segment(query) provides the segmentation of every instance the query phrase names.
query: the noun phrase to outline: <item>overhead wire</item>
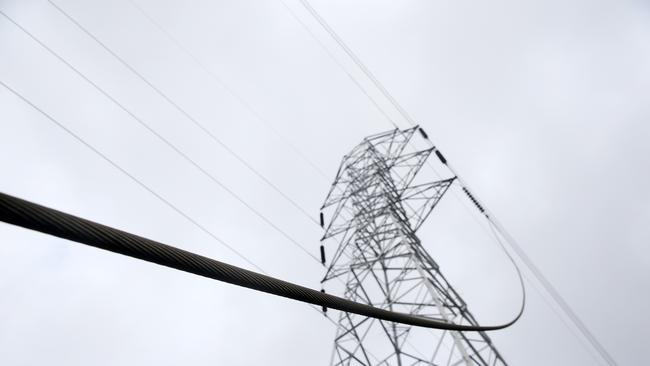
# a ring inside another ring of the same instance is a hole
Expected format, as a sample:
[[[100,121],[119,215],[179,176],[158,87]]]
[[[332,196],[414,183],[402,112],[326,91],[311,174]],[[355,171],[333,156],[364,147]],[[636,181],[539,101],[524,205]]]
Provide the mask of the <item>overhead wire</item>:
[[[492,231],[496,228],[502,235],[511,247],[517,246],[521,249],[521,253],[514,248],[516,253],[528,268],[528,266],[523,257],[522,259],[520,254],[527,255],[518,244],[509,234],[505,235],[505,227],[497,223],[495,217],[491,214],[479,211],[479,216],[486,220],[487,225],[484,225],[476,216],[471,208],[467,206],[461,197],[457,192],[452,190],[452,194],[455,198],[463,207],[477,224],[489,235],[488,229]],[[587,336],[581,332],[583,338],[578,337],[573,328],[571,328],[565,320],[550,303],[538,287],[534,285],[531,281],[527,279],[528,284],[535,290],[563,324],[571,333],[574,336],[579,339],[580,345],[587,350],[589,354],[600,362],[604,362],[609,365],[616,365],[616,362],[612,363],[613,359],[610,360],[611,357],[604,348],[602,349],[607,355],[604,356]],[[449,162],[445,159],[444,163],[457,179],[452,184],[464,190],[466,194],[471,194],[477,199],[475,194],[470,192],[469,188],[463,179],[458,174],[456,170],[449,168]],[[428,160],[424,163],[442,180],[442,176]],[[599,358],[593,355],[592,349],[586,348],[583,339],[585,339],[595,350],[598,354]],[[435,151],[440,151],[433,142],[426,137]],[[412,141],[411,146],[414,151],[418,149]],[[484,205],[480,204],[481,210],[488,211]],[[497,239],[494,241],[502,247],[502,243]],[[582,323],[581,319],[577,318],[578,322]],[[578,325],[572,320],[574,326]],[[534,266],[534,261],[529,263]],[[557,299],[552,300],[557,304]],[[565,311],[565,316],[569,315]],[[571,308],[567,309],[572,312]],[[537,278],[534,272],[533,275]]]
[[[67,63],[67,62],[59,57],[62,61],[65,61],[63,62],[67,64],[67,65],[71,66],[71,65]],[[151,87],[151,84],[146,81],[143,77],[143,81],[147,82],[149,84],[150,84]],[[86,77],[87,81],[91,82],[91,84],[96,85],[90,81],[89,81]],[[114,101],[115,101],[112,97],[111,99],[109,95],[109,99],[110,99]],[[208,133],[209,133],[209,131],[204,129],[205,132]],[[118,59],[119,59],[119,56],[115,55]],[[167,101],[171,101],[169,102],[174,103],[170,100]],[[54,3],[53,6],[54,4],[56,8],[57,7],[58,8]],[[112,53],[114,53],[110,51],[110,50],[108,51]],[[187,112],[184,113],[187,115]],[[78,24],[76,21],[74,22]],[[80,74],[78,71],[76,72]],[[83,75],[79,75],[82,76],[83,78]],[[134,117],[136,116],[131,115]],[[50,3],[52,3],[51,0]],[[33,35],[32,38],[34,38]],[[102,43],[100,42],[99,42],[100,44]],[[318,259],[314,258],[315,259],[317,260]],[[72,67],[73,68],[74,70],[74,67]],[[93,38],[95,38],[94,36]],[[40,41],[39,43],[41,43]],[[105,92],[104,94],[106,94]],[[166,99],[168,99],[167,97]],[[61,8],[59,8],[59,9],[60,9]],[[5,16],[6,16],[6,15],[5,14]],[[11,20],[11,19],[10,18],[10,20]],[[14,23],[15,23],[15,22],[14,21]],[[21,28],[22,28],[22,27],[21,26]],[[82,26],[82,28],[83,28],[83,27]],[[23,30],[24,30],[24,29],[23,28]],[[87,33],[88,33],[88,32],[87,31]],[[28,34],[29,34],[29,33],[28,32]],[[30,36],[31,36],[31,35],[30,34]],[[92,35],[91,36],[92,38]],[[47,48],[47,47],[46,46],[46,48]],[[105,46],[105,48],[106,48],[106,47]],[[56,55],[55,54],[55,56],[56,56]],[[127,64],[127,66],[128,66],[128,65]],[[75,69],[75,70],[76,70],[77,69]],[[136,73],[137,73],[137,72],[136,71]],[[155,87],[154,88],[155,90]],[[100,91],[101,91],[101,90],[100,89]],[[162,93],[161,92],[161,94],[162,94]],[[164,94],[163,95],[164,97]],[[108,96],[108,95],[107,94],[107,96]],[[124,109],[124,108],[123,107],[123,109]],[[179,109],[180,109],[180,108],[179,107]],[[125,109],[125,111],[126,111],[126,110]],[[128,112],[128,111],[127,110],[127,112]],[[189,115],[188,116],[189,118]],[[191,118],[191,117],[190,116],[190,118]],[[152,130],[152,132],[153,132],[153,131]],[[164,140],[164,139],[163,138],[163,140]],[[197,167],[198,167],[198,166],[197,165]],[[199,166],[199,168],[200,168],[200,167]],[[303,247],[303,249],[304,249],[304,248]]]
[[[548,307],[555,315],[565,326],[580,343],[580,345],[585,351],[597,364],[601,365],[608,364],[598,353],[594,353],[593,349],[591,345],[587,339],[579,334],[575,326],[571,326],[565,316],[562,315],[556,305],[555,306],[551,303],[552,299],[550,299],[542,295],[542,290],[538,288],[535,282],[525,276],[525,279],[529,286],[533,288],[537,292]]]
[[[316,291],[300,288],[282,281],[270,279],[271,285],[259,285],[263,287],[266,286],[266,290],[261,290],[268,292],[278,294],[284,294],[283,296],[292,298],[307,302],[312,301],[314,297],[319,300],[318,304],[350,312],[354,312],[363,315],[376,317],[380,319],[399,322],[412,325],[430,327],[436,327],[441,329],[445,329],[467,331],[482,331],[502,329],[509,326],[518,320],[523,312],[523,303],[521,310],[517,316],[508,323],[492,326],[466,326],[460,325],[404,314],[394,313],[381,309],[372,308],[366,305],[355,303]],[[37,222],[26,223],[22,221],[24,218],[22,209],[16,209],[19,211],[17,220],[23,222],[23,226],[27,225],[33,229],[42,229],[43,227],[43,220],[47,221],[52,219],[52,216],[64,216],[64,220],[73,220],[72,224],[67,222],[73,226],[81,222],[80,226],[89,225],[91,226],[82,229],[78,226],[71,228],[62,228],[60,227],[56,230],[48,232],[55,235],[62,233],[58,230],[68,231],[65,235],[59,236],[74,240],[73,238],[86,237],[86,244],[89,244],[88,240],[92,241],[98,239],[94,236],[102,229],[96,224],[81,220],[62,213],[51,210],[46,214],[42,215],[42,212],[49,210],[41,206],[37,207],[25,201],[21,200],[17,201],[11,198],[4,197],[10,200],[12,200],[20,206],[34,209],[32,213],[40,211],[41,216],[36,218]],[[33,39],[61,61],[68,66],[80,76],[87,81],[111,100],[120,105],[116,100],[74,67],[28,31],[17,23],[0,9],[0,13],[13,23],[20,29]],[[268,277],[250,272],[239,268],[234,268],[239,273],[246,273],[242,276],[249,276],[244,280],[250,280],[250,276],[268,280]],[[153,250],[155,253],[148,253],[158,258],[154,262],[161,264],[165,261],[168,266],[168,258],[164,259],[160,259],[160,251]],[[25,101],[28,102],[27,100],[3,82],[4,86]],[[62,222],[55,223],[56,219],[48,224],[56,226]],[[235,283],[243,279],[239,274],[238,280],[232,280],[231,283]],[[285,288],[277,288],[276,283],[282,283]],[[120,231],[123,240],[123,236],[129,236],[125,233]],[[109,232],[115,233],[116,229],[110,229]],[[184,266],[175,264],[176,269]],[[104,155],[101,155],[110,162],[112,161]],[[137,119],[137,116],[130,113],[128,114]],[[117,241],[120,246],[125,243]],[[244,286],[253,288],[253,285],[246,285]],[[130,112],[126,108],[122,107],[126,112]],[[299,292],[291,292],[298,288]],[[50,117],[51,121],[55,122],[57,121]],[[79,139],[73,132],[72,135]],[[29,104],[36,108],[35,104]],[[65,130],[71,134],[71,130]],[[58,124],[61,128],[64,125]],[[120,167],[113,163],[113,166]],[[16,214],[16,211],[9,215]],[[86,144],[86,146],[93,147],[90,145]],[[285,289],[288,285],[289,290]],[[39,212],[34,215],[38,216]],[[100,151],[92,149],[96,152]],[[12,219],[16,219],[15,215]],[[121,254],[125,254],[124,250]],[[161,250],[161,247],[156,248]],[[142,249],[140,246],[138,250]],[[107,240],[105,237],[103,240]]]
[[[38,112],[57,127],[98,156],[107,163],[175,212],[212,239],[233,253],[245,262],[262,273],[267,275],[267,272],[257,264],[251,260],[224,240],[219,237],[210,230],[188,214],[134,175],[128,171],[104,153],[91,144],[78,134],[69,128],[64,124],[28,99],[22,94],[0,79],[0,84],[26,104]],[[337,328],[341,328],[341,325],[336,322],[326,314],[323,314],[319,308],[312,304],[308,304],[310,308],[320,314]]]
[[[532,260],[518,243],[485,205],[479,204],[485,211],[485,217],[491,225],[490,227],[496,229],[503,237],[517,255],[531,272],[533,275],[569,319],[608,365],[617,365],[617,362],[573,310],[563,297]],[[458,177],[458,182],[469,192],[469,187],[465,181]],[[456,170],[447,163],[448,168],[455,174]],[[475,199],[480,202],[477,197]]]
[[[240,94],[230,85],[229,85],[218,75],[210,68],[192,51],[142,7],[136,2],[132,0],[126,0],[151,24],[157,29],[201,69],[221,88],[229,94],[246,109],[250,112],[254,119],[274,134],[286,145],[292,150],[308,165],[324,179],[329,179],[329,176],[312,160],[301,150],[286,137],[282,134],[266,119]],[[372,98],[368,93],[367,96],[384,116],[391,122],[390,118]],[[358,82],[353,75],[348,73],[349,78],[356,83],[363,90],[362,86]],[[333,54],[329,54],[333,61],[338,62]],[[301,22],[301,20],[293,13],[295,21]],[[309,30],[304,23],[301,23],[308,32]],[[397,126],[392,120],[391,125],[397,128]],[[312,34],[315,40],[319,40]],[[291,13],[291,8],[287,8]],[[327,48],[323,48],[328,52]]]
[[[345,43],[318,13],[307,0],[299,0],[305,7],[341,47],[355,63],[400,113],[411,126],[415,126],[416,122],[413,119],[394,97]],[[599,352],[603,354],[610,364],[614,360],[588,330],[584,324],[570,308],[563,298],[557,296],[560,294],[553,288],[549,292],[569,316],[585,335],[589,339],[590,343],[594,343]],[[331,52],[313,33],[285,2],[281,0],[282,3],[291,14],[312,36],[323,48],[328,54],[354,82],[359,88],[394,126],[398,127],[395,123],[353,76],[336,58]],[[524,255],[526,259],[522,258],[527,266],[527,267],[534,266],[524,252],[517,251],[518,256]],[[545,288],[551,284],[544,277],[541,281]],[[535,265],[532,270],[536,276],[542,275]],[[499,230],[504,230],[501,226]]]
[[[532,280],[522,273],[523,276],[527,283],[540,297],[544,302],[553,312],[563,324],[579,342],[581,346],[591,357],[599,363],[606,362],[602,357],[597,354],[594,354],[593,348],[590,348],[586,342],[589,342],[584,337],[580,337],[576,332],[575,327],[570,326],[565,319],[551,303],[550,301],[535,284]],[[494,234],[494,223],[482,214],[478,210],[474,211],[471,207],[465,204],[465,202],[457,192],[450,190],[457,202],[462,205],[463,209],[467,212],[472,219],[488,236],[494,238],[493,242],[503,249],[503,245],[500,241]],[[451,184],[462,189],[463,185],[456,180]],[[429,164],[438,177],[442,177],[440,173]],[[484,222],[479,219],[481,218],[485,219]]]
[[[285,137],[281,134],[253,108],[249,102],[236,92],[208,67],[203,62],[164,27],[153,18],[149,13],[133,0],[127,0],[130,4],[138,10],[140,14],[169,39],[172,43],[192,60],[220,86],[251,112],[257,121],[260,122],[268,128],[295,152],[323,178],[327,178],[326,174],[311,160]],[[390,117],[363,87],[355,77],[345,69],[343,65],[339,63],[335,56],[322,44],[320,44],[334,62],[338,64],[339,66],[366,96],[384,117],[396,128],[398,128],[397,124]],[[311,35],[313,39],[320,43],[320,41],[292,10],[284,1],[282,3],[291,14],[295,20],[301,24]],[[342,329],[341,325],[326,316],[327,319],[334,324],[337,328]],[[318,263],[320,262],[314,257],[311,257]],[[89,33],[86,29],[82,29],[84,32]],[[372,353],[368,354],[376,359]],[[77,21],[73,20],[73,22],[79,25]],[[96,37],[91,35],[91,37],[97,40]],[[318,223],[310,217],[318,226]],[[112,54],[115,52],[107,50]],[[120,61],[125,62],[120,57]],[[108,47],[102,44],[104,48]]]
[[[22,31],[70,69],[118,107],[165,145],[171,149],[184,160],[194,167],[211,181],[220,187],[268,225],[309,256],[317,260],[316,256],[309,251],[295,239],[245,200],[230,188],[223,183],[203,167],[169,140],[162,135],[142,119],[135,114],[123,104],[74,66],[26,29],[7,15],[4,11],[0,10],[0,13]]]
[[[231,155],[266,184],[274,190],[315,225],[320,226],[318,221],[301,206],[233,150],[187,111],[183,108],[132,66],[85,27],[80,22],[64,9],[52,0],[47,0],[50,4],[76,26],[85,34],[92,39],[142,81],[195,125],[213,141],[223,148]],[[318,263],[321,263],[316,256],[312,254],[302,245],[285,233],[268,219],[267,223],[271,225],[305,253]],[[220,185],[239,200],[239,196],[227,187]],[[241,199],[240,202],[260,216],[254,209]],[[241,97],[237,97],[242,103],[249,104]],[[183,48],[181,44],[178,45]]]
[[[325,20],[311,5],[307,0],[299,0],[307,10],[348,55],[354,62],[375,85],[380,91],[405,119],[405,121],[413,127],[418,126],[415,121],[388,90],[365,65],[354,52],[333,29]],[[284,0],[279,1],[290,14],[322,49],[337,66],[352,80],[354,84],[371,102],[380,112],[394,128],[401,129],[396,123],[352,74],[344,66],[329,49]],[[451,191],[456,199],[477,223],[485,230],[487,230],[473,214],[469,208],[464,203],[455,191]],[[442,176],[428,160],[424,163],[442,180]],[[433,149],[437,149],[434,144]]]
[[[247,161],[224,142],[202,123],[176,102],[131,65],[79,22],[78,20],[52,0],[46,0],[50,4],[76,26],[85,34],[92,39],[149,87],[190,121],[213,141],[221,147],[243,165],[251,172],[298,210],[306,217],[313,222],[317,224],[319,223],[302,207],[278,187],[262,174]]]
[[[381,320],[421,327],[459,331],[490,331],[504,329],[515,323],[523,313],[523,307],[518,315],[507,323],[485,326],[463,325],[405,313],[395,312],[352,301],[311,289],[262,274],[241,268],[132,234],[2,193],[0,193],[0,220],[7,223],[116,253],[246,288],[316,305],[322,306]]]
[[[206,73],[216,84],[230,95],[249,111],[255,119],[277,136],[281,140],[315,171],[322,177],[327,179],[328,175],[315,163],[310,159],[296,146],[288,138],[282,134],[275,128],[264,118],[260,114],[253,106],[212,70],[202,62],[198,56],[194,53],[177,38],[157,21],[143,8],[136,2],[132,0],[126,0],[151,24],[163,34],[180,50]]]
[[[329,320],[333,322],[332,320],[328,318],[328,320]],[[338,324],[334,324],[337,325],[338,327]],[[66,64],[68,63],[66,62],[65,62]],[[64,61],[66,60],[61,60]],[[53,5],[54,5],[54,4],[53,3]],[[58,8],[58,7],[57,6],[57,8]],[[11,20],[11,19],[10,18],[10,20]],[[93,38],[94,38],[94,37],[93,36]],[[39,43],[40,43],[40,42],[39,41]],[[82,74],[82,76],[83,76],[83,75]]]
[[[0,84],[10,92],[45,117],[52,123],[90,150],[110,165],[119,171],[143,189],[177,213],[201,231],[206,234],[250,265],[262,272],[265,273],[263,269],[253,262],[232,246],[227,243],[184,211],[163,196],[141,180],[118,164],[112,159],[89,143],[79,135],[41,108],[28,99],[22,94],[2,80],[0,80]],[[0,13],[4,14],[1,9]]]
[[[153,25],[162,33],[180,50],[184,53],[202,69],[211,76],[214,81],[231,95],[247,109],[255,118],[259,122],[266,126],[291,148],[295,151],[316,171],[323,177],[327,178],[326,174],[298,148],[289,142],[287,138],[279,133],[267,120],[263,118],[247,100],[239,94],[212,70],[208,67],[177,38],[163,26],[158,22],[143,8],[133,0],[126,0],[135,8]],[[330,58],[354,83],[390,123],[393,126],[399,130],[399,127],[363,87],[359,81],[350,73],[336,57],[322,42],[300,18],[285,1],[281,0],[282,4],[291,15],[293,19],[301,25],[303,29],[309,33],[313,40],[317,42]],[[442,176],[432,167],[437,176],[442,179]],[[464,205],[462,201],[458,201]]]
[[[292,150],[308,165],[324,179],[329,179],[329,176],[312,160],[301,150],[286,137],[282,134],[266,119],[240,94],[230,85],[229,85],[184,44],[158,21],[145,9],[133,0],[126,0],[151,24],[157,29],[202,70],[220,87],[233,97],[240,104],[251,113],[255,120],[268,129],[274,134],[286,145]],[[366,95],[386,118],[390,121],[390,118],[372,98],[368,93]],[[353,75],[348,73],[349,78],[356,83],[358,82]],[[320,224],[307,213],[311,221],[318,225]],[[296,15],[292,13],[296,21],[302,22]],[[337,62],[333,54],[329,54],[333,61]],[[291,13],[292,10],[284,3],[283,3]],[[395,123],[391,122],[393,126],[398,127]],[[300,208],[303,213],[307,210]],[[306,30],[310,30],[303,24]],[[318,41],[314,34],[314,40]],[[362,89],[361,85],[357,84]],[[324,49],[329,52],[325,47]]]
[[[327,55],[348,77],[351,82],[361,91],[384,118],[395,128],[399,128],[398,125],[380,105],[363,86],[360,82],[340,61],[332,52],[302,20],[284,0],[280,0],[281,3],[290,14],[295,21],[299,24],[321,48]]]
[[[360,59],[316,10],[312,7],[310,3],[302,1],[304,6],[307,10],[319,23],[339,44],[349,56],[375,85],[404,118],[407,123],[413,127],[417,126],[417,123],[399,103],[393,95],[383,85],[365,65]],[[345,67],[329,49],[284,0],[279,0],[283,6],[329,57],[353,82],[358,88],[371,102],[381,113],[391,125],[398,129],[401,129],[396,123],[352,74]],[[470,215],[475,221],[476,218],[454,190],[452,192],[456,199]],[[439,179],[443,179],[442,174],[439,173],[431,163],[427,160],[425,164],[432,170]],[[484,226],[483,230],[488,230]],[[437,149],[434,144],[433,148]]]
[[[207,229],[186,213],[182,211],[176,206],[131,174],[115,163],[104,154],[82,139],[72,131],[51,117],[51,116],[3,82],[0,81],[3,86],[41,113],[61,128],[83,144],[99,155],[105,160],[133,180],[142,187],[207,234],[218,242],[226,247],[246,262],[263,273],[267,273],[257,265]],[[25,33],[92,85],[99,89],[96,85],[65,60],[57,54],[1,10],[1,14]],[[313,222],[317,224],[315,220],[306,213],[306,211],[259,173],[255,171],[255,173],[305,214]],[[89,32],[85,32],[103,46],[107,51],[117,58],[131,70],[136,73],[138,72],[113,52],[94,36]],[[318,259],[299,243],[295,240],[293,243],[313,259],[319,263]],[[342,327],[337,323],[324,313],[324,317],[337,328]],[[50,2],[53,6],[66,15],[68,15],[57,4]],[[245,164],[249,169],[254,170],[250,165],[237,156],[241,163]],[[160,91],[145,79],[141,77],[145,83],[158,91]],[[81,28],[83,28],[77,21],[70,17],[68,18]],[[323,313],[316,307],[311,304],[311,308],[319,313]],[[115,103],[114,99],[105,93],[102,93]],[[324,175],[324,173],[311,163],[320,173]],[[155,131],[147,128],[151,132],[159,136]],[[201,128],[204,132],[209,133],[205,128]],[[171,103],[177,106],[173,101],[167,100]],[[133,117],[126,109],[122,108]],[[305,156],[305,161],[310,162]],[[210,135],[216,139],[215,135]],[[251,207],[242,202],[251,209]],[[168,99],[165,95],[161,95]],[[121,107],[121,104],[116,103]]]
[[[314,18],[325,30],[354,62],[380,91],[396,108],[411,126],[416,126],[417,124],[391,94],[358,57],[347,45],[343,40],[332,28],[325,20],[311,5],[308,0],[300,0],[301,3]],[[391,118],[391,121],[397,126]]]
[[[115,58],[124,66],[137,76],[141,80],[180,112],[193,123],[202,131],[234,157],[250,171],[279,194],[306,217],[315,224],[320,225],[305,209],[292,199],[268,179],[253,167],[220,139],[179,105],[152,83],[120,56],[80,23],[66,11],[53,1],[48,0],[49,3],[88,36],[101,46],[101,47]],[[318,258],[297,242],[289,238],[317,263],[320,263]],[[246,101],[231,91],[243,104],[249,105]],[[146,17],[147,15],[143,9],[139,9]],[[176,42],[180,47],[184,49],[184,47]],[[228,89],[227,86],[222,83],[221,84]],[[319,172],[318,167],[314,165]],[[197,58],[196,61],[200,62]]]
[[[352,49],[343,40],[307,0],[299,0],[303,6],[330,36],[344,51],[357,66],[404,118],[407,123],[413,127],[419,126],[406,110],[370,70],[365,65]],[[283,5],[340,68],[353,79],[359,88],[394,126],[398,129],[401,129],[388,115],[352,75],[338,60],[324,44],[295,13],[285,2],[284,0],[280,0]],[[523,280],[521,272],[515,261],[513,260],[520,282],[523,284]],[[426,163],[441,180],[442,178],[441,174],[427,161]],[[467,208],[453,190],[453,194],[465,209]],[[507,251],[503,248],[507,256],[512,259]],[[435,145],[431,144],[435,153],[436,149]],[[523,297],[525,300],[525,291],[522,292]]]
[[[523,276],[525,281],[529,287],[534,289],[534,290],[546,305],[571,333],[572,336],[576,338],[583,350],[599,365],[606,364],[606,361],[597,353],[593,349],[586,338],[583,337],[578,334],[578,330],[574,327],[570,326],[566,317],[561,314],[559,309],[551,303],[552,299],[544,296],[542,290],[537,286],[535,282],[524,273]],[[494,242],[500,245],[496,238]],[[491,232],[495,231],[492,229],[487,229]]]
[[[523,249],[518,243],[492,215],[486,215],[486,218],[501,232],[508,243],[522,261],[567,316],[605,361],[610,365],[617,365],[616,361],[572,309],[552,284],[534,263]],[[355,53],[343,40],[307,0],[300,0],[300,2],[305,8],[360,69],[372,82],[377,88],[404,118],[407,123],[414,127],[418,125],[416,122],[394,97],[365,65]],[[455,170],[447,164],[445,164],[457,178],[462,187],[468,189],[467,186]],[[324,45],[319,40],[318,44]],[[432,146],[436,148],[432,141]],[[284,3],[285,0],[279,0]],[[431,166],[434,171],[436,170]]]
[[[161,96],[181,112],[196,125],[234,156],[243,164],[257,175],[300,210],[315,223],[318,224],[306,211],[299,206],[285,194],[251,166],[231,149],[221,141],[199,122],[187,112],[149,81],[122,58],[113,51],[62,8],[52,1],[48,0],[55,8],[70,20],[85,33],[93,39],[144,82],[152,88]],[[155,23],[158,27],[172,39],[181,49],[186,50],[184,46],[177,41],[163,28],[159,24]],[[152,20],[150,16],[141,8],[132,2],[148,19]],[[301,246],[301,248],[311,256],[314,260],[319,261],[316,257],[307,252],[305,248]],[[198,63],[202,65],[198,58],[190,54]],[[347,51],[352,55],[351,50],[343,44]],[[354,56],[355,62],[361,63],[359,59]],[[382,85],[382,91],[388,94],[388,92]],[[334,35],[336,34],[328,27],[329,32]],[[237,98],[246,104],[242,97]],[[319,17],[319,21],[324,24],[323,19]],[[357,81],[352,75],[348,73],[353,80]],[[378,82],[373,75],[372,80]],[[369,94],[365,94],[372,100]],[[400,111],[406,112],[400,107]],[[342,41],[337,36],[337,40]],[[297,21],[301,19],[296,17]],[[386,115],[389,120],[391,118]],[[396,126],[392,120],[390,121]],[[377,105],[380,110],[382,109]]]
[[[70,130],[61,124],[53,120],[58,125],[73,136],[78,139],[85,145],[108,161],[117,168],[135,181],[152,194],[161,200],[187,219],[207,233],[211,236],[214,235],[185,213],[181,211],[167,200],[136,179],[134,176],[115,164],[103,154],[81,139]],[[99,43],[104,48],[132,71],[137,74],[148,85],[153,88],[167,100],[179,109],[180,107],[149,82],[140,74],[106,46],[97,38],[89,32],[79,23],[62,10],[57,4],[51,2],[49,3],[69,18],[72,22],[85,31],[85,33]],[[0,10],[0,13],[20,29],[60,60],[87,81],[97,88],[97,86],[83,75],[75,68],[61,57],[53,52],[52,50],[12,19],[8,17],[8,15]],[[306,211],[269,181],[258,172],[254,171],[256,174],[285,198],[308,217],[314,223],[318,224]],[[230,246],[217,237],[215,235],[214,239],[224,245],[229,249],[233,251],[242,259],[263,273],[266,273],[258,265],[254,263]],[[10,88],[7,84],[1,83],[8,89],[47,117],[51,119],[51,116],[45,114],[45,112],[29,101],[25,99],[22,95],[16,94],[16,91]],[[242,163],[247,166],[251,171],[255,169],[237,155],[228,147],[219,141],[218,141],[221,145],[234,155]],[[308,255],[317,262],[319,262],[317,258],[312,254],[303,246],[294,240],[294,244],[299,247]],[[323,316],[336,327],[340,329],[341,325],[334,321],[326,314]],[[320,174],[325,175],[319,168],[303,155],[304,159],[314,167]],[[201,125],[203,131],[208,134],[216,140],[218,139]],[[321,310],[312,305],[311,308],[321,314]],[[183,113],[196,122],[195,120],[184,111],[182,111]],[[151,132],[160,137],[156,132],[148,128],[147,129]],[[117,102],[115,100],[105,93],[104,94],[114,102]],[[246,101],[240,98],[242,103]],[[285,140],[286,143],[290,144],[289,142]],[[234,92],[233,96],[237,96]],[[273,129],[270,125],[269,128]],[[251,209],[253,208],[247,205]]]
[[[142,8],[136,3],[130,0],[128,1],[139,10],[142,14],[145,17],[172,41],[182,51],[183,51],[201,67],[206,71],[211,73],[219,84],[220,84],[233,95],[256,116],[259,121],[266,122],[261,117],[244,98],[234,93],[232,89],[223,83],[224,82],[207,67],[178,40],[168,31],[163,26],[158,23]],[[398,127],[365,90],[352,74],[346,72],[348,75],[355,83],[382,113],[397,129]],[[296,20],[308,31],[311,31],[309,29],[291,9],[283,1],[283,4]],[[321,43],[321,45],[328,53],[333,60],[340,66],[342,70],[346,71],[342,64],[339,63],[333,54]],[[312,33],[311,33],[314,39],[318,41],[320,40]]]

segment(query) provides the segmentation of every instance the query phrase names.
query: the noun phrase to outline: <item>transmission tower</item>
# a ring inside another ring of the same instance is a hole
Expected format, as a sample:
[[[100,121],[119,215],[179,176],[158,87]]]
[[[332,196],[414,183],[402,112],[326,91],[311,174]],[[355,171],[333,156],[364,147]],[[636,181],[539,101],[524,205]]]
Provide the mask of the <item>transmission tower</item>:
[[[384,309],[428,317],[459,324],[478,325],[464,301],[442,275],[437,264],[422,246],[416,232],[454,182],[455,177],[432,182],[414,183],[417,174],[429,156],[434,152],[433,148],[410,152],[405,151],[407,146],[418,130],[426,137],[424,131],[415,127],[404,130],[394,130],[367,137],[343,158],[334,182],[322,207],[321,222],[325,229],[321,247],[321,259],[325,265],[325,246],[337,246],[322,283],[343,283],[343,297]],[[427,330],[340,312],[331,365],[506,365],[486,333]],[[324,213],[330,218],[325,226]]]

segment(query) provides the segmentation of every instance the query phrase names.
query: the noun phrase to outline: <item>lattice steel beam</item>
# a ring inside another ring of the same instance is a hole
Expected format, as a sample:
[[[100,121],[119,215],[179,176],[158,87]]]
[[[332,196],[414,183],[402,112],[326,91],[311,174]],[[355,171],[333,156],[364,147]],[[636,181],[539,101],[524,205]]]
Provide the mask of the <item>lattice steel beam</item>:
[[[322,208],[329,218],[322,240],[326,246],[336,248],[323,279],[324,283],[336,280],[344,283],[343,296],[348,299],[393,311],[399,311],[462,324],[478,325],[463,300],[439,271],[439,266],[425,250],[415,233],[434,209],[454,181],[455,177],[431,182],[415,183],[415,178],[433,149],[406,151],[419,127],[406,130],[394,130],[367,137],[344,157]],[[504,365],[505,362],[486,334],[423,330],[342,312],[338,320],[340,326],[335,337],[333,365]]]

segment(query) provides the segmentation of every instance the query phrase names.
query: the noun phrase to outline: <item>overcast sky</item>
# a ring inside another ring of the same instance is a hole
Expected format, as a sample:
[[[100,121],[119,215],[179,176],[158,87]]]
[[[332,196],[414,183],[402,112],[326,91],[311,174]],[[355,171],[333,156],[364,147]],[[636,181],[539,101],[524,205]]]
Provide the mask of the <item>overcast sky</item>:
[[[313,5],[428,133],[429,135],[621,365],[650,364],[646,343],[650,335],[650,191],[650,4],[646,1],[609,0],[491,1],[312,1]],[[284,192],[316,217],[342,156],[367,135],[393,128],[389,122],[294,18],[281,1],[222,1],[136,0],[139,5],[204,65],[189,57],[127,0],[103,1],[54,0],[97,37]],[[219,283],[2,224],[0,228],[0,365],[179,365],[328,365],[335,329],[322,315],[303,304]],[[0,79],[272,275],[317,289],[324,270],[318,263],[195,168],[4,17],[0,17]],[[250,266],[5,88],[0,86],[0,191],[8,193],[240,266]],[[229,154],[45,0],[0,1],[0,9],[62,57],[316,256],[322,230]],[[424,244],[482,324],[505,321],[516,312],[520,295],[515,277],[504,256],[450,194],[418,233]],[[498,349],[512,365],[595,365],[598,359],[544,295],[530,287],[530,302],[523,319],[510,329],[489,333]],[[296,0],[285,1],[364,88],[371,86]],[[408,125],[374,89],[369,91],[403,129]]]

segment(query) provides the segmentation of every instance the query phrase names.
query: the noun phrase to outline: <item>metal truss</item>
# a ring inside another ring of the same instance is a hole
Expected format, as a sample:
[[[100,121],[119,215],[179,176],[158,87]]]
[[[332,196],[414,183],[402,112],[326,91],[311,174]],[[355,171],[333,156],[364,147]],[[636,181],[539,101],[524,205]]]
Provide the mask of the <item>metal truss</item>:
[[[326,246],[337,246],[322,283],[336,281],[344,284],[343,296],[350,300],[389,310],[423,316],[460,324],[478,325],[462,299],[440,272],[437,264],[425,250],[415,233],[448,190],[456,177],[422,184],[413,183],[417,174],[434,148],[406,153],[406,147],[419,127],[415,127],[404,130],[394,130],[368,137],[344,157],[323,207],[330,218],[322,240]],[[331,365],[502,365],[506,364],[485,333],[427,330],[340,312]]]

